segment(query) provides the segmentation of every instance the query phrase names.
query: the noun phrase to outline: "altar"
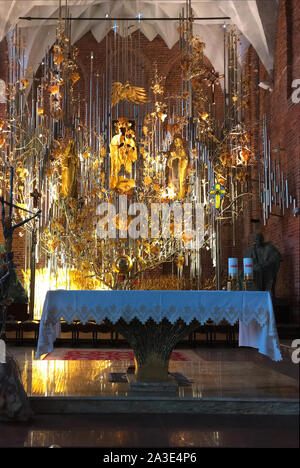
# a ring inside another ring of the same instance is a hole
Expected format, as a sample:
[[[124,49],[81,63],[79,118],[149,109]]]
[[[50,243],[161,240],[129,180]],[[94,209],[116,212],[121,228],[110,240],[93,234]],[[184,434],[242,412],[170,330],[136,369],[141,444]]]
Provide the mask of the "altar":
[[[224,320],[232,325],[239,321],[239,346],[251,346],[275,361],[281,360],[281,356],[271,297],[268,292],[248,291],[145,291],[75,291],[55,290],[47,293],[42,313],[37,351],[37,357],[53,351],[56,338],[60,336],[60,318],[70,323],[76,318],[85,324],[90,318],[99,323],[109,321],[128,341],[135,354],[136,381],[167,381],[169,360],[172,351],[178,342],[196,328],[211,319],[217,324]]]

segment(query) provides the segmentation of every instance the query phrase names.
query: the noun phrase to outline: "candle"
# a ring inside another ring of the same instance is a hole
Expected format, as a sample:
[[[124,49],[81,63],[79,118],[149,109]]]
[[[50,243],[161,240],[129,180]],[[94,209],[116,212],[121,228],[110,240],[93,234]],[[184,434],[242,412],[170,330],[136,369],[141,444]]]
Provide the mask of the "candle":
[[[230,278],[237,277],[238,275],[238,259],[236,258],[228,258],[228,270],[229,276]]]
[[[253,277],[253,262],[252,258],[243,258],[243,263],[244,277],[245,279],[249,279]]]

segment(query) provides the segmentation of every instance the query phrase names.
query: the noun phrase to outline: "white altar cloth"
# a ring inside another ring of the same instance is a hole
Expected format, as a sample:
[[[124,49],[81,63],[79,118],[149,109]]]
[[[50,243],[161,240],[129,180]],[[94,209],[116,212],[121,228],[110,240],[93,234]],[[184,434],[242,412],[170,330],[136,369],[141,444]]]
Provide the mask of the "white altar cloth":
[[[265,354],[273,360],[277,361],[282,359],[280,351],[278,337],[271,298],[269,292],[253,291],[149,291],[89,291],[85,290],[77,291],[56,290],[47,292],[40,323],[40,328],[37,352],[37,359],[42,355],[53,351],[53,343],[59,335],[60,329],[59,323],[61,318],[70,323],[76,318],[85,324],[90,318],[99,323],[108,318],[114,324],[121,318],[129,324],[136,317],[143,325],[150,317],[158,324],[163,318],[167,318],[171,324],[181,319],[188,325],[195,319],[200,324],[205,324],[209,318],[217,324],[224,319],[233,325],[239,320],[240,328],[239,346],[250,346],[258,349],[260,353]]]

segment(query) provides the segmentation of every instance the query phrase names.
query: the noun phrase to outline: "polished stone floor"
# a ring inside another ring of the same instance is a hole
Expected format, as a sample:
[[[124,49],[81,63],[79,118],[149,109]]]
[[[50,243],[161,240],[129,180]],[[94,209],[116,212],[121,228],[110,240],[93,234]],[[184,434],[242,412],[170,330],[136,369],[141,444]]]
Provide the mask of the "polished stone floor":
[[[178,396],[184,398],[222,398],[226,397],[243,398],[298,398],[299,392],[299,366],[292,363],[290,355],[283,347],[282,352],[284,358],[282,362],[274,362],[250,348],[199,348],[179,350],[189,359],[185,361],[170,361],[169,371],[179,373],[193,380],[191,385],[179,387]],[[15,356],[20,368],[24,388],[29,396],[127,396],[129,391],[129,383],[114,383],[109,380],[109,374],[126,372],[132,361],[91,361],[35,360],[35,349],[28,347],[8,347],[9,351]]]
[[[299,448],[299,417],[294,415],[258,415],[160,414],[47,414],[36,414],[30,423],[0,423],[0,447],[48,447],[55,445],[62,447],[97,447],[128,448],[207,447],[211,448],[232,447]],[[203,347],[180,350],[188,357],[188,361],[171,361],[170,371],[179,372],[193,379],[193,385],[186,387],[180,387],[179,394],[182,398],[189,397],[200,398],[209,396],[224,397],[273,397],[277,399],[298,398],[298,378],[299,366],[292,364],[289,347],[282,345],[284,361],[276,363],[249,348],[215,348]],[[31,347],[8,346],[8,350],[15,356],[20,368],[23,383],[28,395],[37,396],[111,395],[116,397],[127,395],[129,384],[108,382],[109,372],[124,372],[132,361],[35,361],[35,348]]]

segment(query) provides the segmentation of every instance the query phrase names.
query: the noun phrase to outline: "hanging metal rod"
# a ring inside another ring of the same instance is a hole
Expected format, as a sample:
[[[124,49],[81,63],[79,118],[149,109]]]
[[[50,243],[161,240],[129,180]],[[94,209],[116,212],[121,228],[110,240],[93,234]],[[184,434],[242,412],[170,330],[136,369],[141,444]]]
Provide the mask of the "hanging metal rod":
[[[232,19],[229,17],[202,17],[178,18],[180,17],[173,18],[167,17],[169,18],[158,18],[152,17],[154,18],[140,17],[126,18],[96,17],[91,18],[81,17],[76,18],[72,17],[65,17],[61,18],[55,17],[51,18],[45,17],[33,17],[27,16],[29,17],[19,17],[19,20],[25,20],[29,21],[36,20],[57,20],[61,19],[61,20],[84,21],[125,21],[132,21],[134,20],[139,22],[142,21],[153,21],[151,20],[160,21],[167,21],[190,20],[206,20],[210,21],[217,20],[227,20]]]

